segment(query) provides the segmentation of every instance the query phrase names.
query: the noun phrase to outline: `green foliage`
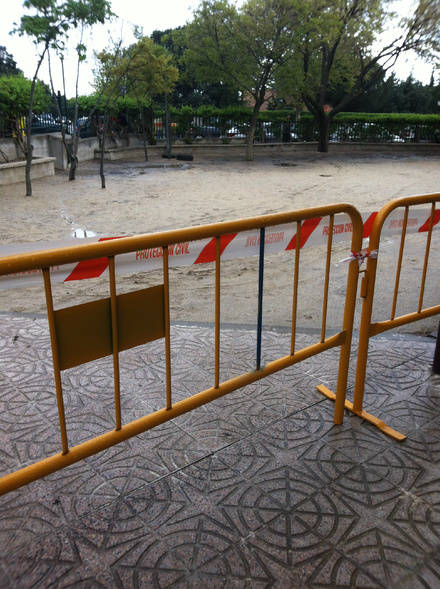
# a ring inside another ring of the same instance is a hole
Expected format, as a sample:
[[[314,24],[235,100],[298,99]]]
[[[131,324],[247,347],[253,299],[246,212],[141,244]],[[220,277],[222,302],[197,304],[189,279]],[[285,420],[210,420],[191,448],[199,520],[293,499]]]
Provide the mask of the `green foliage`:
[[[103,51],[97,55],[98,63],[98,69],[95,76],[95,86],[108,97],[115,99],[122,93],[129,97],[134,98],[139,105],[150,105],[154,96],[170,92],[178,78],[178,71],[172,62],[172,58],[164,47],[157,45],[149,37],[141,37],[138,42],[122,52],[118,47],[115,51]]]
[[[339,121],[343,121],[348,123],[358,121],[365,122],[367,121],[372,122],[404,124],[440,124],[440,115],[434,114],[422,114],[400,113],[347,113],[349,112],[336,115],[335,120]]]
[[[0,46],[0,75],[16,75],[22,73],[17,67],[16,63],[12,55],[8,53],[5,46]]]
[[[31,11],[36,11],[32,14],[24,14],[21,18],[20,24],[15,24],[14,32],[21,36],[25,35],[30,37],[36,45],[42,44],[46,47],[61,50],[64,46],[65,37],[70,28],[76,28],[80,26],[91,26],[97,23],[102,23],[113,15],[110,9],[110,3],[106,0],[25,0],[22,6]]]
[[[201,81],[196,79],[194,72],[189,69],[185,56],[185,52],[187,40],[187,26],[163,31],[154,30],[150,38],[156,43],[166,48],[173,57],[173,62],[179,70],[179,78],[175,85],[174,89],[170,96],[170,104],[175,106],[186,105],[196,108],[204,104],[211,105],[221,108],[230,105],[236,105],[240,103],[239,94],[234,84],[230,85],[216,80],[212,81]]]
[[[319,151],[327,151],[329,124],[336,114],[344,110],[350,102],[373,86],[396,61],[401,54],[411,50],[433,55],[438,48],[439,35],[438,30],[440,18],[438,0],[419,0],[413,15],[408,19],[401,19],[400,27],[395,37],[384,43],[380,36],[395,15],[388,11],[388,0],[304,0],[299,11],[298,34],[295,45],[296,50],[292,58],[279,72],[277,87],[284,97],[300,98],[315,117],[320,131]],[[325,106],[329,102],[333,108],[327,112]]]
[[[43,44],[46,51],[49,47],[57,49],[61,49],[63,37],[69,28],[69,23],[63,11],[63,5],[56,0],[25,0],[23,6],[29,10],[35,10],[35,14],[24,14],[21,18],[20,25],[15,24],[15,28],[13,32],[17,33],[21,36],[25,35],[30,37],[36,45]]]
[[[92,26],[98,23],[102,24],[115,15],[111,10],[111,3],[106,0],[67,0],[63,5],[63,13],[74,28],[83,25]]]
[[[10,76],[0,76],[0,111],[6,120],[12,121],[26,116],[28,112],[32,82],[21,74]],[[34,105],[34,112],[37,113],[46,111],[50,104],[50,96],[47,90],[47,86],[41,82],[37,82],[35,86]]]
[[[187,50],[185,56],[189,71],[201,82],[215,82],[234,87],[253,104],[253,113],[247,132],[246,160],[253,160],[252,148],[258,113],[266,98],[266,91],[273,86],[278,71],[291,55],[294,45],[296,18],[296,0],[248,0],[239,10],[227,0],[203,0],[194,14],[194,19],[185,29]]]
[[[248,0],[239,11],[226,0],[204,0],[194,15],[194,19],[184,30],[186,48],[185,57],[189,70],[197,80],[207,82],[217,82],[234,87],[253,96],[256,101],[264,100],[265,89],[271,85],[277,70],[291,52],[293,46],[294,5],[292,0]]]

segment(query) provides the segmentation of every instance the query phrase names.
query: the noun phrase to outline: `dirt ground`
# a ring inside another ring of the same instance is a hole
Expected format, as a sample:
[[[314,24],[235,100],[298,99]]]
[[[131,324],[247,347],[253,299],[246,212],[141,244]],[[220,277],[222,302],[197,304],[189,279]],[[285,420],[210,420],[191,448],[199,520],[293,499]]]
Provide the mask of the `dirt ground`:
[[[33,181],[33,198],[24,198],[24,183],[0,188],[0,244],[69,238],[76,229],[91,231],[102,236],[138,234],[339,202],[351,202],[362,212],[373,212],[394,197],[439,192],[440,183],[440,160],[434,156],[338,156],[316,154],[296,155],[245,161],[238,159],[200,159],[177,168],[149,168],[141,161],[106,162],[107,189],[101,190],[97,162],[82,162],[76,182],[68,182],[66,173],[57,172],[55,177]],[[213,322],[213,269],[211,264],[171,270],[171,303],[172,321]],[[243,258],[222,263],[222,319],[225,323],[252,324],[256,322],[257,296],[257,258]],[[290,325],[293,266],[292,253],[267,256],[265,264],[264,321],[265,326],[286,326]],[[323,247],[308,247],[301,251],[299,322],[300,328],[321,328],[322,286],[325,257]],[[418,283],[422,270],[426,236],[409,236],[406,250],[398,312],[415,310],[418,299]],[[329,329],[340,329],[345,289],[346,264],[336,263],[349,254],[349,243],[336,244],[333,251],[328,322]],[[377,320],[389,316],[394,276],[392,267],[397,255],[398,237],[384,241],[379,267],[378,292],[375,310]],[[106,278],[54,286],[55,306],[62,307],[109,295]],[[0,291],[0,311],[43,313],[45,308],[42,287]],[[439,303],[440,229],[433,233],[429,275],[425,299],[427,305]],[[162,274],[156,271],[118,278],[118,293],[160,283]],[[437,326],[438,318],[405,326],[407,332],[432,332]]]

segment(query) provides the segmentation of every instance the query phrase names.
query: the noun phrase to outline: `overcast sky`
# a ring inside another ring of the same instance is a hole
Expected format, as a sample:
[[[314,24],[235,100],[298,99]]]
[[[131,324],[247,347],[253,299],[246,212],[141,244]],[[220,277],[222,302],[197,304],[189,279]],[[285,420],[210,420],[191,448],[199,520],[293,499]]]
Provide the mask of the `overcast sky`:
[[[89,52],[88,62],[81,67],[79,89],[81,94],[87,94],[93,91],[91,84],[93,80],[92,68],[94,67],[93,50],[101,50],[107,45],[110,39],[118,40],[122,37],[124,46],[133,41],[132,30],[134,24],[142,27],[147,36],[155,29],[162,30],[179,26],[190,20],[194,9],[198,6],[200,0],[112,0],[112,11],[120,17],[110,25],[95,26],[86,41]],[[0,32],[0,45],[5,45],[27,77],[32,77],[36,63],[35,47],[25,38],[21,38],[16,35],[8,35],[14,26],[14,21],[18,23],[23,12],[22,5],[24,0],[2,0],[1,5]],[[416,61],[414,56],[401,58],[395,71],[398,76],[404,79],[412,72],[415,77],[425,83],[429,82],[432,66]],[[74,96],[75,80],[75,67],[74,52],[70,51],[65,61],[67,92],[68,97]],[[59,62],[53,59],[53,71],[56,90],[61,90],[61,79]],[[399,13],[403,15],[411,10],[411,0],[398,0]],[[46,64],[41,71],[40,78],[49,83]],[[78,41],[73,32],[69,46],[74,47]],[[236,0],[240,4],[245,0]]]

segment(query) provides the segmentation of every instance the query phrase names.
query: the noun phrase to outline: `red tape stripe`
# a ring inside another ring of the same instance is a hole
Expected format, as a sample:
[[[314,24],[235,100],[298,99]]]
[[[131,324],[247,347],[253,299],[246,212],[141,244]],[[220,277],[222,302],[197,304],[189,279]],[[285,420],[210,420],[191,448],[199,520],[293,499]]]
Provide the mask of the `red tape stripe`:
[[[214,262],[216,259],[216,239],[214,236],[203,249],[194,263],[195,264]],[[237,233],[225,235],[220,236],[220,256],[232,240],[236,237]]]
[[[103,257],[101,258],[86,260],[79,262],[72,271],[70,275],[65,280],[65,282],[93,278],[101,276],[108,266],[108,257]],[[122,236],[110,237],[100,238],[98,242],[121,238]]]
[[[372,229],[373,223],[378,213],[377,212],[373,212],[367,219],[363,225],[363,238],[368,238],[370,235]]]
[[[429,228],[431,216],[427,219],[427,220],[418,230],[418,232],[424,232],[429,230]],[[434,212],[433,222],[432,226],[434,227],[440,220],[440,209]]]
[[[320,217],[305,220],[301,226],[300,245],[300,250],[305,244],[310,236],[319,224],[323,218]],[[296,249],[297,245],[297,234],[295,234],[286,248],[286,250],[292,250]]]

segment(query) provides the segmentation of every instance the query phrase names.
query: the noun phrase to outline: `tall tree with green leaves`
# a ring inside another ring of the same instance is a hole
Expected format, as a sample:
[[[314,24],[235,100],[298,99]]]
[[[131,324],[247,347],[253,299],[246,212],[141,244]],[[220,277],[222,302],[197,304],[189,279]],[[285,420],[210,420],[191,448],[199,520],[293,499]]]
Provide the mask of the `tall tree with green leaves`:
[[[178,71],[173,62],[172,57],[163,46],[155,44],[152,39],[139,35],[138,42],[117,55],[111,52],[103,52],[98,55],[100,66],[96,82],[97,89],[105,88],[104,96],[115,97],[119,95],[122,87],[127,98],[134,98],[137,104],[141,123],[145,159],[148,160],[147,143],[147,111],[152,104],[155,96],[169,94],[172,90],[178,78]]]
[[[393,37],[383,35],[395,16],[388,8],[388,0],[305,0],[301,3],[300,26],[296,23],[298,34],[296,38],[296,49],[290,62],[278,72],[277,88],[280,93],[297,94],[315,118],[319,129],[318,151],[327,152],[329,126],[335,115],[344,110],[353,99],[360,96],[375,84],[383,74],[395,65],[397,59],[404,53],[414,49],[427,58],[438,54],[440,17],[438,0],[419,0],[412,17],[401,19]]]
[[[252,114],[247,135],[246,160],[253,160],[253,145],[258,114],[267,96],[267,91],[272,88],[278,69],[286,63],[291,56],[294,45],[295,25],[297,11],[296,0],[249,0],[239,9],[225,0],[204,0],[195,12],[193,21],[185,27],[187,51],[186,58],[189,66],[200,81],[219,82],[236,87],[247,97],[252,99]]]
[[[13,32],[27,36],[33,41],[37,51],[37,62],[32,81],[28,113],[26,136],[26,196],[32,196],[31,178],[30,177],[33,148],[31,141],[31,127],[34,99],[35,87],[40,69],[49,49],[53,48],[57,51],[62,51],[66,37],[70,28],[75,28],[84,24],[94,24],[98,22],[103,22],[103,14],[107,15],[106,11],[101,11],[101,4],[108,4],[103,0],[25,0],[23,6],[30,12],[21,16],[20,25],[16,24]]]
[[[78,109],[78,100],[79,94],[78,90],[79,84],[80,67],[87,57],[87,48],[84,42],[84,35],[87,28],[99,23],[103,23],[110,19],[113,15],[109,0],[69,0],[67,10],[67,14],[74,27],[79,29],[79,39],[76,46],[77,60],[74,115],[72,123],[72,136],[70,156],[70,160],[69,181],[74,180],[78,163],[78,159],[77,155],[79,142]]]
[[[220,108],[224,108],[240,104],[240,97],[236,86],[217,81],[213,82],[200,82],[189,68],[184,56],[186,45],[186,40],[185,27],[178,27],[175,29],[168,29],[163,31],[155,30],[150,36],[156,44],[164,46],[174,58],[174,62],[179,71],[179,78],[170,97],[170,103],[178,108],[183,105],[188,106],[198,107],[202,105],[211,105]]]
[[[21,36],[25,35],[32,39],[37,49],[37,63],[32,80],[28,110],[26,137],[26,165],[25,169],[26,191],[26,196],[32,196],[32,187],[30,175],[33,152],[33,146],[31,142],[31,128],[33,111],[35,88],[37,81],[39,71],[47,52],[50,47],[58,48],[63,44],[63,39],[69,28],[69,24],[68,19],[64,13],[63,8],[56,0],[25,0],[23,6],[33,12],[30,14],[26,14],[21,17],[20,25],[15,25],[16,27],[13,32],[17,33]]]

